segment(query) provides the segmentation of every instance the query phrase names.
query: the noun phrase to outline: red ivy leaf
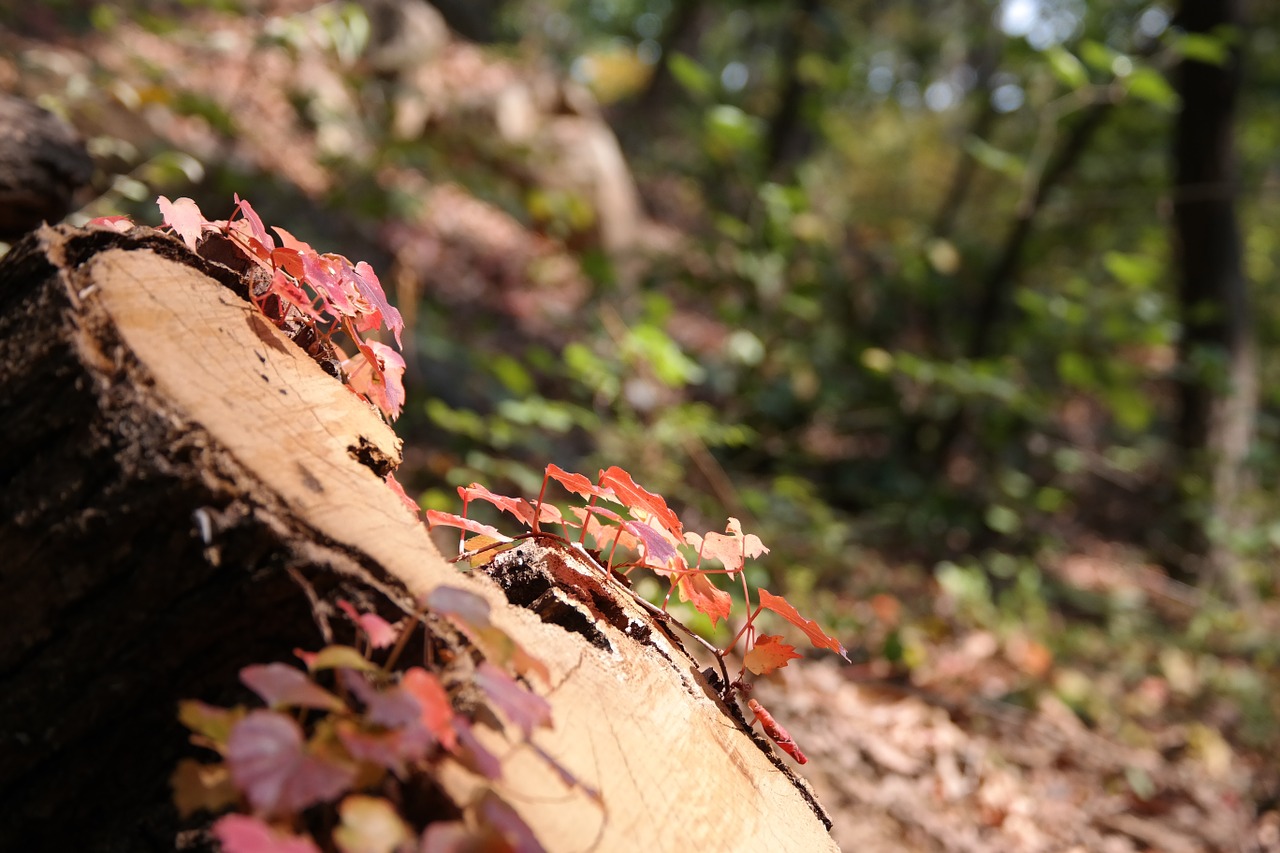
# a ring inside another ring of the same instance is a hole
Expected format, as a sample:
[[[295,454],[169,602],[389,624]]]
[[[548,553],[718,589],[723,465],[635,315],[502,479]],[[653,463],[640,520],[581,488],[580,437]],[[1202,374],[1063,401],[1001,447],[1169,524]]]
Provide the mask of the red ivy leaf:
[[[240,680],[261,697],[266,704],[272,707],[302,707],[333,711],[341,710],[344,706],[339,698],[313,682],[301,671],[282,663],[271,663],[264,665],[249,665],[240,670]]]
[[[800,764],[807,764],[807,758],[789,734],[756,699],[748,699],[748,705],[757,719],[761,724],[766,735],[772,740],[785,752],[793,757]]]
[[[616,499],[633,512],[638,509],[645,513],[655,516],[662,526],[678,541],[683,541],[682,525],[675,513],[669,508],[663,498],[640,487],[626,471],[616,466],[612,466],[601,473],[600,484],[613,490]]]
[[[401,686],[419,705],[421,722],[441,744],[451,751],[457,751],[457,738],[453,727],[454,713],[447,694],[438,678],[433,674],[420,667],[413,667],[406,671],[402,679]]]
[[[300,257],[304,268],[306,281],[325,301],[325,308],[334,319],[339,319],[343,316],[354,317],[357,313],[348,296],[342,287],[337,274],[331,261],[313,252],[301,252]]]
[[[172,201],[161,194],[156,201],[162,215],[164,225],[170,227],[184,242],[191,250],[195,251],[206,221],[199,208],[192,199],[185,197]]]
[[[790,603],[781,597],[773,595],[761,587],[758,591],[761,607],[771,610],[802,630],[815,647],[829,649],[839,654],[848,661],[847,651],[837,640],[823,632],[818,624],[801,616]]]
[[[701,572],[694,571],[681,576],[677,584],[681,600],[692,604],[696,609],[709,617],[714,628],[719,619],[727,619],[731,613],[732,599],[730,595],[716,586],[707,575]]]
[[[475,682],[492,702],[510,722],[522,730],[526,738],[531,736],[533,728],[538,726],[549,727],[551,719],[551,707],[546,700],[523,687],[504,672],[486,660],[478,666],[474,678]]]
[[[598,507],[570,507],[571,511],[579,518],[586,527],[586,532],[594,538],[597,550],[604,551],[611,548],[616,538],[620,547],[633,551],[638,550],[639,542],[634,535],[621,528],[621,517],[609,510]],[[620,523],[616,525],[602,524],[596,517],[598,514]]]
[[[769,635],[761,635],[756,640],[753,646],[744,656],[743,662],[747,669],[757,675],[767,675],[786,665],[789,660],[801,658],[794,647],[783,642],[781,636]]]
[[[270,825],[255,817],[237,814],[229,814],[216,821],[212,829],[219,842],[224,853],[320,853],[319,847],[308,837],[297,836],[277,830]]]
[[[280,227],[272,226],[272,230],[280,237],[281,246],[299,253],[315,253],[310,245],[305,242],[300,240],[286,230]]]
[[[401,339],[404,323],[400,312],[389,303],[378,278],[368,262],[360,261],[354,266],[355,285],[359,293],[374,307],[376,316],[394,335],[398,346],[402,346]]]
[[[257,710],[250,713],[233,728],[228,743],[226,759],[233,779],[256,811],[272,815],[296,813],[314,804],[333,799],[348,789],[355,778],[354,768],[311,753],[304,742],[302,730],[290,717],[275,711]]]
[[[280,267],[273,272],[271,287],[271,292],[275,293],[284,303],[295,308],[305,316],[313,320],[320,320],[322,315],[314,306],[312,300]]]
[[[510,497],[493,493],[485,487],[477,483],[473,483],[466,487],[459,486],[457,490],[460,497],[466,502],[474,500],[482,500],[516,517],[524,526],[532,528],[534,519],[534,508],[529,502],[523,499]]]
[[[455,514],[434,510],[426,510],[426,518],[429,528],[440,526],[458,528],[489,537],[502,542],[509,542],[514,540],[504,535],[494,527]]]
[[[422,510],[418,503],[409,497],[401,485],[396,479],[393,472],[389,472],[386,476],[385,480],[389,487],[405,507],[411,512],[415,519],[422,514]]]
[[[694,533],[685,533],[685,540],[696,548],[703,559],[710,558],[720,561],[732,574],[742,570],[746,559],[754,559],[769,551],[755,534],[743,535],[739,520],[730,516],[726,529],[728,535],[709,531],[703,538]]]
[[[597,486],[582,474],[569,472],[553,464],[547,464],[545,471],[546,475],[560,483],[566,490],[584,497],[598,497],[613,500],[615,499],[611,490]]]

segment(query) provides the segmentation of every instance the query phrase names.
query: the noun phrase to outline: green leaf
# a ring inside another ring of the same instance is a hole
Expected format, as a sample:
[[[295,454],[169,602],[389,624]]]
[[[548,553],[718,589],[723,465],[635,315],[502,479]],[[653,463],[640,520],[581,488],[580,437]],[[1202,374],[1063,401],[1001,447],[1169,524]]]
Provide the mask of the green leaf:
[[[1172,46],[1173,50],[1185,60],[1216,66],[1224,66],[1230,58],[1230,49],[1226,39],[1219,35],[1203,33],[1185,33],[1176,39]]]
[[[1105,74],[1115,73],[1113,66],[1116,59],[1122,56],[1119,52],[1110,47],[1092,39],[1085,39],[1079,45],[1080,58],[1089,69]]]
[[[987,508],[984,520],[988,527],[997,533],[1008,535],[1016,532],[1021,526],[1020,519],[1015,511],[1007,507],[999,505],[994,505]]]
[[[714,76],[694,60],[683,53],[674,52],[668,60],[668,68],[676,82],[692,96],[697,99],[709,99],[713,93],[715,88]]]
[[[1060,82],[1072,89],[1078,89],[1088,84],[1088,74],[1086,69],[1078,58],[1060,46],[1054,46],[1045,50],[1044,54],[1049,63],[1051,69]]]
[[[1148,255],[1136,253],[1126,253],[1111,251],[1104,254],[1102,261],[1104,267],[1116,280],[1130,288],[1137,290],[1143,290],[1152,286],[1157,280],[1160,274],[1161,265],[1159,261]]]
[[[705,137],[708,150],[716,158],[726,160],[736,155],[754,150],[758,147],[762,133],[761,122],[735,106],[722,104],[709,109],[705,118]]]
[[[368,660],[355,649],[349,646],[337,645],[332,645],[324,648],[313,657],[307,661],[308,669],[313,672],[328,669],[350,669],[374,672],[378,670],[377,666]]]
[[[986,141],[976,136],[970,136],[965,140],[964,145],[966,152],[981,164],[994,171],[1015,178],[1020,178],[1025,170],[1025,165],[1021,158],[1015,155],[997,148]]]
[[[1177,93],[1162,74],[1154,69],[1146,66],[1140,66],[1134,70],[1127,80],[1128,93],[1133,97],[1147,102],[1166,111],[1173,111],[1178,105],[1180,100]]]

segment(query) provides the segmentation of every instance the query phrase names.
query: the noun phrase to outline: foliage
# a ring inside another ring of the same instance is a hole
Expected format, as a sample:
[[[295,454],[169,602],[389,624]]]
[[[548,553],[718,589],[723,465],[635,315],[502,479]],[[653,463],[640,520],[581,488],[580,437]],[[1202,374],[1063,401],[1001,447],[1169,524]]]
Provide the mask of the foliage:
[[[312,346],[332,347],[332,336],[337,329],[344,331],[358,350],[356,357],[342,360],[339,370],[349,388],[379,408],[392,421],[399,415],[405,398],[402,377],[406,363],[395,350],[375,340],[366,340],[364,334],[383,326],[393,333],[399,346],[404,324],[401,314],[388,301],[373,268],[363,260],[354,265],[340,254],[320,253],[282,228],[273,227],[281,242],[278,247],[249,202],[236,195],[234,211],[227,220],[207,221],[194,201],[183,197],[174,202],[162,195],[157,200],[165,225],[196,253],[208,234],[220,235],[246,260],[263,271],[263,282],[250,288],[250,300],[280,328],[290,327],[295,341],[305,334]],[[126,231],[134,226],[127,215],[92,219],[90,224]]]
[[[745,570],[747,561],[769,552],[757,535],[743,533],[739,520],[729,517],[725,533],[684,531],[683,523],[662,497],[639,486],[626,471],[615,466],[600,471],[596,481],[548,464],[536,502],[495,494],[477,483],[457,490],[463,502],[463,515],[427,510],[428,525],[460,528],[459,558],[481,566],[514,541],[495,528],[466,517],[472,500],[484,501],[515,517],[535,537],[582,549],[589,534],[596,547],[589,552],[602,578],[628,577],[636,568],[644,568],[669,581],[671,587],[663,601],[663,610],[674,592],[708,618],[712,626],[731,615],[732,598],[711,580],[718,575],[741,582],[747,616],[743,626],[724,648],[714,650],[723,671],[723,660],[742,638],[744,642],[743,665],[733,680],[725,671],[722,687],[729,702],[734,691],[751,689],[742,679],[748,670],[757,675],[768,675],[801,656],[779,636],[758,633],[754,622],[765,608],[801,630],[815,647],[828,649],[849,660],[844,646],[813,621],[805,618],[786,600],[759,587],[756,592],[759,605],[751,609],[751,594]],[[768,735],[800,763],[807,761],[784,729],[777,725],[755,699],[748,703]],[[544,501],[550,479],[588,503],[570,507],[570,519],[558,507]],[[620,505],[626,516],[599,505],[598,500]],[[559,526],[562,535],[545,532],[542,525]],[[469,543],[465,538],[466,532],[477,534]],[[620,590],[635,596],[628,584]],[[713,560],[724,568],[708,568]]]
[[[501,778],[501,761],[478,742],[466,717],[456,711],[449,691],[437,675],[415,665],[396,672],[393,667],[417,622],[406,618],[395,626],[342,600],[338,605],[357,627],[364,650],[335,644],[315,652],[297,652],[306,670],[279,663],[242,668],[240,679],[267,707],[216,708],[197,701],[183,702],[179,713],[195,744],[218,754],[217,762],[183,759],[172,776],[175,801],[181,812],[239,810],[219,818],[212,828],[227,853],[258,853],[334,849],[348,853],[371,850],[399,851],[421,849],[467,849],[466,844],[482,845],[484,849],[541,849],[531,831],[492,789],[465,810],[478,819],[462,822],[415,814],[406,801],[410,790],[444,754],[451,754],[495,785]],[[550,725],[550,706],[490,660],[477,666],[472,679],[485,701],[529,739],[535,728]],[[469,633],[494,630],[488,623],[486,602],[461,589],[440,588],[425,603]],[[560,776],[574,786],[580,785],[565,768],[554,765]],[[390,646],[379,664],[373,654]],[[434,847],[447,834],[450,847]]]

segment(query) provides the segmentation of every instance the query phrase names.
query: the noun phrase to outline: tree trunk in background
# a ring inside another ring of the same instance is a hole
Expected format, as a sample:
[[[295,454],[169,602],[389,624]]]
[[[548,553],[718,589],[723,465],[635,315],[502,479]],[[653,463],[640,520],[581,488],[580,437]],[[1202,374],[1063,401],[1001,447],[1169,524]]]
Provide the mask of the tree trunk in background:
[[[1183,327],[1179,357],[1181,367],[1179,443],[1189,463],[1207,478],[1207,489],[1185,499],[1184,571],[1213,577],[1240,598],[1246,590],[1223,536],[1242,524],[1238,504],[1245,481],[1245,461],[1253,442],[1258,391],[1257,354],[1242,263],[1242,249],[1235,209],[1234,115],[1240,80],[1239,48],[1231,45],[1226,63],[1217,65],[1186,59],[1181,62],[1179,82],[1182,105],[1175,132],[1175,255],[1180,276],[1180,299]],[[1176,22],[1189,33],[1212,34],[1217,27],[1242,25],[1239,0],[1184,0]]]
[[[357,601],[389,618],[421,619],[435,655],[411,645],[404,659],[430,659],[466,684],[479,651],[417,603],[443,585],[468,591],[488,605],[491,624],[541,660],[548,672],[528,685],[550,704],[553,725],[526,736],[479,705],[473,731],[502,762],[502,795],[548,850],[644,849],[830,850],[829,822],[809,790],[720,695],[664,619],[653,615],[576,551],[531,540],[499,556],[484,573],[464,574],[447,562],[381,477],[399,462],[399,441],[375,413],[249,305],[240,277],[153,230],[43,228],[16,246],[0,265],[0,592],[8,604],[0,640],[0,850],[172,850],[179,824],[167,784],[178,757],[194,752],[175,716],[179,698],[230,704],[246,699],[235,674],[247,664],[292,660],[294,647],[315,649],[329,641],[335,598]],[[491,785],[460,760],[445,754],[421,771],[441,792],[422,821],[455,817]],[[569,784],[540,753],[552,757],[582,784]],[[332,632],[351,633],[335,618]]]

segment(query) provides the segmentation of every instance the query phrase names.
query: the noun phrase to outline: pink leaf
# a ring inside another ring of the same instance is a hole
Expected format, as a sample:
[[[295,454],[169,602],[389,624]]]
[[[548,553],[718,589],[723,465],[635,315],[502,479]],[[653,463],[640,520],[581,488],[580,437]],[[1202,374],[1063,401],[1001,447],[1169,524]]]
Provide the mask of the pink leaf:
[[[502,773],[502,765],[500,760],[481,744],[475,735],[466,719],[462,717],[458,717],[453,721],[459,744],[469,759],[472,769],[485,778],[492,780],[500,780]]]
[[[654,568],[659,568],[665,565],[674,558],[679,558],[679,553],[674,545],[668,539],[664,532],[640,521],[623,521],[623,527],[643,544],[645,563]]]
[[[333,263],[327,259],[312,252],[301,252],[300,257],[305,273],[306,282],[324,299],[326,309],[334,319],[339,319],[343,316],[353,317],[357,314],[349,297],[343,289]]]
[[[340,720],[334,728],[339,739],[351,758],[383,767],[402,778],[406,775],[406,765],[424,758],[430,748],[434,747],[435,741],[422,735],[420,731],[408,729],[393,729],[373,731],[365,731],[349,720]]]
[[[131,217],[124,215],[115,215],[111,216],[97,217],[88,221],[87,225],[105,227],[121,233],[127,233],[135,227]]]
[[[549,727],[551,720],[551,707],[546,700],[521,686],[508,675],[487,660],[479,665],[473,680],[508,720],[522,730],[526,738],[531,736],[533,728],[538,726]]]
[[[802,630],[815,647],[829,649],[839,654],[848,661],[846,650],[837,640],[823,632],[818,624],[801,616],[790,603],[781,597],[773,595],[761,587],[758,591],[761,607],[771,610]]]
[[[744,656],[743,662],[747,669],[757,675],[767,675],[786,665],[789,660],[801,658],[794,647],[783,642],[781,636],[769,635],[761,635],[756,640],[753,646]]]
[[[267,255],[275,246],[273,238],[268,234],[261,220],[247,200],[240,198],[237,193],[233,195],[238,210],[242,212],[250,230],[249,233],[262,248]]]
[[[402,376],[405,369],[404,358],[393,349],[375,341],[357,342],[361,353],[343,363],[343,369],[348,378],[348,385],[371,402],[393,420],[400,414],[405,398]]]
[[[339,599],[337,604],[360,628],[366,635],[374,648],[384,648],[393,644],[398,636],[396,629],[381,617],[374,613],[361,613],[349,602]]]
[[[256,811],[272,815],[296,813],[316,803],[334,799],[349,788],[355,777],[354,768],[310,753],[303,739],[303,734],[297,723],[287,716],[276,711],[258,710],[250,713],[233,728],[228,743],[226,760],[233,779]]]
[[[401,336],[404,326],[404,322],[399,311],[388,302],[379,280],[370,265],[360,260],[355,267],[355,283],[358,291],[375,309],[381,320],[394,335],[398,346],[402,348]]]
[[[252,665],[244,667],[240,672],[241,681],[262,698],[265,703],[272,707],[304,707],[335,711],[345,707],[339,698],[311,681],[302,671],[282,663],[271,663],[264,665]]]
[[[515,809],[497,795],[493,790],[489,790],[483,797],[480,804],[480,810],[484,823],[494,827],[503,835],[516,853],[543,853],[544,848],[528,825]]]
[[[224,853],[320,853],[319,849],[310,838],[293,835],[276,829],[256,817],[230,813],[216,821],[212,829],[219,842]]]
[[[164,225],[170,227],[192,251],[196,250],[205,222],[204,218],[195,202],[191,198],[183,197],[171,202],[167,197],[161,195],[156,200],[162,215]]]

